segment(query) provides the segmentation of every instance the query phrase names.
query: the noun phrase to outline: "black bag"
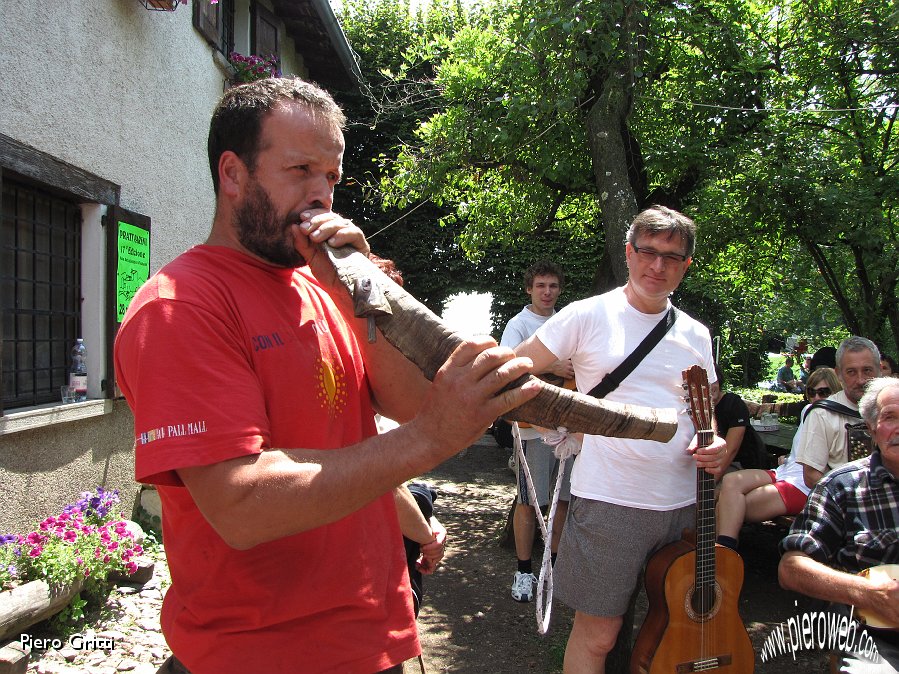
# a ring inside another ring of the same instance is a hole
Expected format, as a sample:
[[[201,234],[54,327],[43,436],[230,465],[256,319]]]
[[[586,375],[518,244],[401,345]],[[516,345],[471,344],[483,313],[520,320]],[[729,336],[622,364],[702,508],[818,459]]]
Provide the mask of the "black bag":
[[[501,418],[495,420],[492,429],[492,435],[500,446],[511,450],[513,447],[512,424]]]
[[[417,569],[416,562],[420,554],[420,545],[413,540],[403,537],[411,588],[413,597],[414,614],[417,618],[423,599],[423,578],[421,572]],[[434,509],[433,505],[438,493],[429,484],[413,482],[408,484],[408,488],[423,515],[427,521],[433,516]]]

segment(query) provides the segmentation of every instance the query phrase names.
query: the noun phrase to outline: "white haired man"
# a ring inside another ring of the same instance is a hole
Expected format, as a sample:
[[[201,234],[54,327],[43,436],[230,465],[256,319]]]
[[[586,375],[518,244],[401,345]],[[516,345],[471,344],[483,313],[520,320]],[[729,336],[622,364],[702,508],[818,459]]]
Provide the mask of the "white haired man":
[[[780,545],[783,554],[778,573],[781,587],[833,603],[836,610],[844,612],[852,605],[856,610],[876,613],[884,623],[899,628],[899,581],[858,575],[859,571],[883,564],[899,564],[899,405],[899,378],[883,377],[872,380],[858,405],[877,447],[869,457],[848,463],[824,476],[811,493],[807,504]],[[879,654],[870,657],[851,648],[840,655],[840,672],[863,672],[867,674],[889,674],[899,672],[899,635],[895,629],[879,631],[869,627],[866,631],[873,636]]]

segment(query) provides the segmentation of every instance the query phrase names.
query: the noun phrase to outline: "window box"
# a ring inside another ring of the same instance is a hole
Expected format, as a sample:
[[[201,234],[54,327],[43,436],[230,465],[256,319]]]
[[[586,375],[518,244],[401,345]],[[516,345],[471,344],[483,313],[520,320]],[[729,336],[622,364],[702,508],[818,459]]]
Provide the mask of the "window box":
[[[180,3],[180,0],[138,0],[146,9],[156,11],[174,11]]]

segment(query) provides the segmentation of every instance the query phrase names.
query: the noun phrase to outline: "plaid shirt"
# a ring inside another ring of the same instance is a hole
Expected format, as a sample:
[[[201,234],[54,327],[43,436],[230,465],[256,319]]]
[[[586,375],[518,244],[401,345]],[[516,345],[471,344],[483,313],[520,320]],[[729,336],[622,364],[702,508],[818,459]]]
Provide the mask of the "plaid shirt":
[[[882,463],[879,450],[869,457],[843,465],[827,474],[814,488],[802,513],[797,516],[788,534],[780,543],[781,553],[791,550],[804,552],[817,561],[851,573],[876,565],[899,562],[899,482]]]

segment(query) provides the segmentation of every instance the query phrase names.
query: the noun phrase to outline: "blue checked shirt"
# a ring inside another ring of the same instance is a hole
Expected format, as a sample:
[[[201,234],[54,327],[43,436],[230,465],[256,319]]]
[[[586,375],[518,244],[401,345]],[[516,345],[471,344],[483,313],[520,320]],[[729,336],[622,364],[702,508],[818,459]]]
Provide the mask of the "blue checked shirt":
[[[827,474],[814,488],[802,513],[797,516],[788,534],[780,543],[781,553],[792,550],[804,552],[817,561],[842,570],[853,573],[878,564],[899,563],[899,482],[882,463],[879,451],[874,451],[869,457],[843,465]]]

